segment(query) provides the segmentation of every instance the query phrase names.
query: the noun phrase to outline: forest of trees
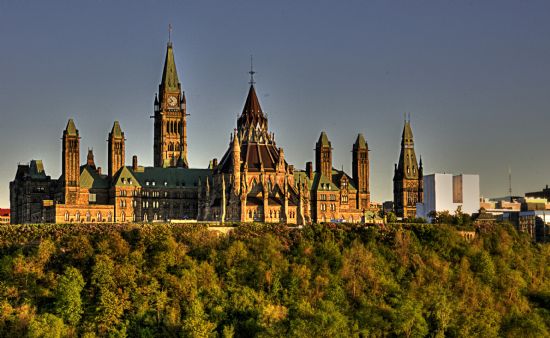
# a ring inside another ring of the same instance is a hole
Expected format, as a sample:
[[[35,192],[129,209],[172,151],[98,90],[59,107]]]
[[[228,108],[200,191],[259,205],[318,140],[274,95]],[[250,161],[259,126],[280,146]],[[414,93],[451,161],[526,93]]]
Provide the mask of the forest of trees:
[[[331,224],[305,226],[301,229],[292,229],[282,225],[242,225],[226,236],[197,225],[143,224],[139,225],[13,225],[0,227],[0,337],[155,337],[159,336],[174,337],[368,337],[373,336],[448,337],[541,337],[550,335],[550,244],[535,244],[506,224],[500,224],[490,233],[480,234],[471,242],[464,240],[453,227],[441,224],[405,224],[386,228]]]

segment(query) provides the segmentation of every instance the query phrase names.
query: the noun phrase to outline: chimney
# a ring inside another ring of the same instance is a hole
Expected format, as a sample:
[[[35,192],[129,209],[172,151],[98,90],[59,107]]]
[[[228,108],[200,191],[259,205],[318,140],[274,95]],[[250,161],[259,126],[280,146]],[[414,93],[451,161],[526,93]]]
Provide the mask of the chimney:
[[[132,160],[132,167],[133,171],[137,171],[138,167],[138,160],[137,155],[133,155]]]
[[[102,168],[101,167],[97,167],[97,172],[100,176],[102,173]]]
[[[306,162],[306,173],[307,177],[311,180],[313,179],[313,171],[312,162]]]

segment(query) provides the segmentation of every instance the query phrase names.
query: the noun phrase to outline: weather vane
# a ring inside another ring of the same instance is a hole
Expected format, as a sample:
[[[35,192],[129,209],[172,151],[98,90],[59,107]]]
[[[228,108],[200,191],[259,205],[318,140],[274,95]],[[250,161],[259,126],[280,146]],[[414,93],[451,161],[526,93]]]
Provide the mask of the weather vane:
[[[255,83],[254,78],[255,71],[253,69],[253,55],[250,55],[250,65],[251,69],[249,73],[250,75],[250,80],[249,84],[252,85],[256,84]]]

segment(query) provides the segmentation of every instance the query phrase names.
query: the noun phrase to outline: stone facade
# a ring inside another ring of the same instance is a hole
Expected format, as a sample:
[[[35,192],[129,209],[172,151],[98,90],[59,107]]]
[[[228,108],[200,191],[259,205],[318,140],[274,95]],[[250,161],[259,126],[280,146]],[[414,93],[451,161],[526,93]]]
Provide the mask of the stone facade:
[[[394,189],[394,209],[397,216],[405,218],[416,218],[416,203],[423,203],[423,167],[421,157],[419,164],[417,161],[414,148],[414,143],[412,129],[409,121],[406,120],[404,126],[402,135],[401,150],[398,164],[395,164],[393,183]]]
[[[172,44],[168,43],[161,83],[154,101],[154,137],[153,141],[154,167],[138,166],[137,156],[133,156],[131,166],[126,165],[125,135],[117,120],[108,135],[107,168],[106,173],[96,166],[93,152],[90,148],[84,165],[80,163],[80,132],[71,118],[68,122],[62,136],[62,174],[57,180],[47,176],[41,161],[35,160],[25,165],[19,165],[15,179],[10,185],[11,223],[105,223],[189,220],[224,222],[265,222],[297,224],[331,221],[364,222],[372,212],[370,201],[368,145],[362,135],[358,135],[352,149],[352,176],[332,167],[332,146],[326,134],[322,133],[316,146],[316,167],[314,172],[311,161],[306,164],[306,170],[295,170],[293,165],[287,163],[283,149],[276,145],[274,134],[268,130],[268,120],[260,105],[252,80],[243,110],[237,121],[237,127],[231,135],[227,150],[220,161],[213,160],[209,168],[199,169],[189,168],[187,157],[186,100],[177,74]]]

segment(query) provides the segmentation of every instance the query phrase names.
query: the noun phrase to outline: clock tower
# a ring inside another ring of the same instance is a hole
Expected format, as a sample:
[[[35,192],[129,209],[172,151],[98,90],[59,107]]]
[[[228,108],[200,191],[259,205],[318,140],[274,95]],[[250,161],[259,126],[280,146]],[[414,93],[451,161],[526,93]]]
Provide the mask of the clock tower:
[[[159,93],[155,95],[154,106],[154,167],[183,167],[188,168],[187,154],[186,111],[186,100],[179,81],[174,58],[172,43],[168,42],[163,72],[161,82],[159,86]]]

